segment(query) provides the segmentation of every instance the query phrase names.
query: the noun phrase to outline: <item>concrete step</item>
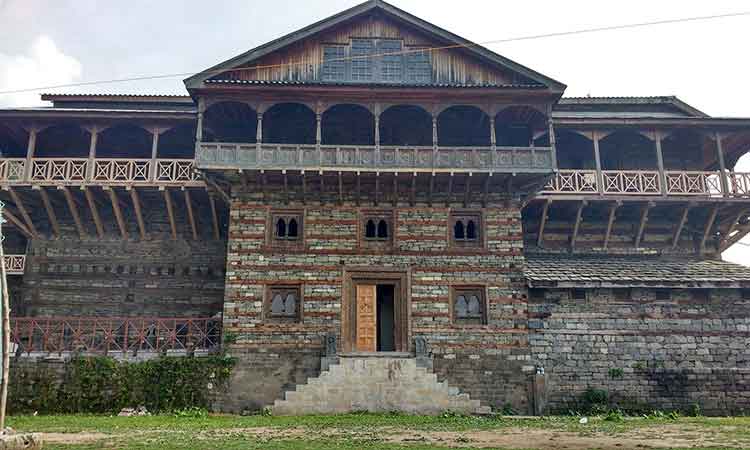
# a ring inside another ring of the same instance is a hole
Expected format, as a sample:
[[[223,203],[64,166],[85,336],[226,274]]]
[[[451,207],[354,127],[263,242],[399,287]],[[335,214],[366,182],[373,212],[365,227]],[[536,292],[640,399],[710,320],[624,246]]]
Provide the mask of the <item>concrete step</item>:
[[[425,368],[416,366],[416,358],[355,356],[340,358],[339,363],[331,366],[317,377],[309,379],[307,383],[298,385],[294,391],[288,391],[284,398],[274,402],[273,413],[279,415],[296,415],[322,413],[343,413],[357,411],[381,412],[400,411],[419,414],[439,414],[446,411],[468,414],[488,414],[491,408],[482,406],[478,400],[474,400],[446,382],[438,382],[436,374]]]

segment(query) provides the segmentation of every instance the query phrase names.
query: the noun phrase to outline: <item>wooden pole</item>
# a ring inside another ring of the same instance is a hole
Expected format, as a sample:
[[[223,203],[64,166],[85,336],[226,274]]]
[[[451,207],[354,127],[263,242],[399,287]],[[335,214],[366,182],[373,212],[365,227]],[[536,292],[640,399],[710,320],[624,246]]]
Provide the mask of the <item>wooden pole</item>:
[[[2,378],[0,398],[0,431],[5,431],[5,420],[7,405],[7,399],[9,376],[10,325],[9,320],[9,314],[10,310],[9,303],[9,298],[7,286],[7,273],[4,257],[4,250],[2,244],[0,244],[0,281],[2,284]],[[0,236],[2,236],[1,228],[0,230]]]

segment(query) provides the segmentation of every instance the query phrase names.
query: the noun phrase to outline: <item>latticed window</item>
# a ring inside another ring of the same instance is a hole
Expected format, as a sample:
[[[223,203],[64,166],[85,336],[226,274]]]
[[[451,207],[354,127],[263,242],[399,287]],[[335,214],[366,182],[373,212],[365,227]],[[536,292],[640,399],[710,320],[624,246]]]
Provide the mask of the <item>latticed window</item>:
[[[452,240],[454,245],[464,247],[477,247],[481,246],[481,218],[479,214],[457,214],[451,216],[451,220]]]
[[[300,320],[301,314],[301,290],[299,286],[272,286],[268,288],[267,312],[266,316],[268,319],[289,322],[296,322]]]
[[[346,76],[346,46],[340,45],[325,45],[323,48],[323,58],[322,77],[323,81],[343,81]]]
[[[375,47],[375,41],[370,39],[353,39],[351,47],[351,77],[352,81],[372,81],[373,75],[373,58]]]
[[[486,323],[484,292],[483,288],[455,288],[453,294],[453,315],[454,323],[461,325],[480,325]]]
[[[430,58],[430,54],[428,50],[418,50],[412,49],[405,54],[406,74],[406,78],[407,82],[418,83],[430,83],[432,80],[432,64]]]
[[[384,241],[390,239],[390,227],[388,221],[384,218],[367,218],[365,224],[365,239],[372,240],[379,240]]]
[[[378,52],[380,63],[380,70],[381,80],[385,82],[396,82],[401,81],[403,77],[402,68],[403,55],[401,53],[403,43],[399,40],[380,40],[378,43]]]

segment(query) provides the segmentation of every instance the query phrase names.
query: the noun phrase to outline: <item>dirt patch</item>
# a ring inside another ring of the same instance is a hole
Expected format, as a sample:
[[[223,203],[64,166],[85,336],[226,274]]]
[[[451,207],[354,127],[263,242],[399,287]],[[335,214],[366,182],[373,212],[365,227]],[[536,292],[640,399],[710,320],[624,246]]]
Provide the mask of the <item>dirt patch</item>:
[[[45,443],[65,444],[84,444],[99,441],[110,437],[112,436],[102,433],[80,432],[82,433],[37,433],[42,436],[42,438]]]

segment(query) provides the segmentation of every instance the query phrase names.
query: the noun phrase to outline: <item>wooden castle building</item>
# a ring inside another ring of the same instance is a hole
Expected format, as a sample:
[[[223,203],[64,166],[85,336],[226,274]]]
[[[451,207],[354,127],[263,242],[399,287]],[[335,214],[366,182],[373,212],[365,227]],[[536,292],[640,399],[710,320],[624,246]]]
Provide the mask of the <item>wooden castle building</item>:
[[[678,410],[698,403],[707,413],[750,410],[750,269],[722,261],[719,254],[750,232],[750,174],[732,169],[750,146],[750,119],[711,117],[674,97],[564,98],[565,85],[379,0],[371,0],[238,56],[185,80],[188,96],[46,94],[50,107],[0,109],[0,198],[5,204],[5,262],[11,273],[13,341],[19,358],[80,352],[132,356],[151,352],[200,355],[223,347],[238,360],[227,393],[216,396],[217,409],[236,411],[272,406],[277,413],[354,411],[480,412],[509,406],[523,414],[560,410],[591,387],[609,390],[611,396]]]

